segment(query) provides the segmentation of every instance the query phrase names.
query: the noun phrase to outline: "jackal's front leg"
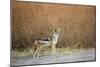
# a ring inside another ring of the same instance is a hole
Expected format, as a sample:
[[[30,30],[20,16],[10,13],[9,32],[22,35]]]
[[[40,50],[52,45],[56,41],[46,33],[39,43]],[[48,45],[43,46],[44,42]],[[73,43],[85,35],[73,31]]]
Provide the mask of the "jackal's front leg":
[[[56,53],[56,45],[52,45],[52,54],[55,55]]]

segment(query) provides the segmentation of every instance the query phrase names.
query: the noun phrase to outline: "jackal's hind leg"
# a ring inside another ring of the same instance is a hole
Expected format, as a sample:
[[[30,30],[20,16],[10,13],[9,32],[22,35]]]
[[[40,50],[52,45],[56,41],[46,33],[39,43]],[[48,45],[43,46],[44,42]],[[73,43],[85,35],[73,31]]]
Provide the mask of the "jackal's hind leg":
[[[34,54],[34,57],[38,58],[41,48],[40,46],[39,49],[38,47]]]

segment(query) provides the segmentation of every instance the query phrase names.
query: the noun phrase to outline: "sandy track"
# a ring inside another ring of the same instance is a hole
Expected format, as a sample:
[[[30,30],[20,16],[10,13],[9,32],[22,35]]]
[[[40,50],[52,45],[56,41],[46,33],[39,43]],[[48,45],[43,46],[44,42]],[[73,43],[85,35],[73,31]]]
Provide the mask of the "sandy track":
[[[59,54],[59,53],[55,55],[47,55],[42,57],[36,58],[31,57],[33,56],[27,57],[12,57],[11,60],[11,65],[13,66],[26,65],[31,65],[42,64],[46,64],[59,63],[63,63],[67,62],[65,63],[74,62],[87,61],[94,61],[95,59],[95,49],[90,49],[88,50],[83,50],[78,52],[78,51],[73,53]]]

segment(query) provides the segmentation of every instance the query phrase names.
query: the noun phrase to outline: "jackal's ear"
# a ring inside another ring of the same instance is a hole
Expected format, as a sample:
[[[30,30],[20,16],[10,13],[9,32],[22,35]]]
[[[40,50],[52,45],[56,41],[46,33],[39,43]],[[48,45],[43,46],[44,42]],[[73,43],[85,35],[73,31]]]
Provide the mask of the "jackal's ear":
[[[56,29],[55,27],[55,32],[58,32],[58,34],[61,30],[58,26]]]

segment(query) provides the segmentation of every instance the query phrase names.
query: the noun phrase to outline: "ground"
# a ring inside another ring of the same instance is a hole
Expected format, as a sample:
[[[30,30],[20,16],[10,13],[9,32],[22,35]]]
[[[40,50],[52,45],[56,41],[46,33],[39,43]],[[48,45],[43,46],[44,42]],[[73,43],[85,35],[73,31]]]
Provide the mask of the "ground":
[[[60,63],[65,63],[74,62],[89,61],[95,61],[95,49],[93,48],[91,49],[76,49],[71,51],[65,50],[62,52],[59,51],[61,50],[58,50],[56,55],[53,55],[50,53],[43,55],[43,51],[40,55],[39,58],[33,58],[33,56],[19,57],[17,57],[11,56],[11,65],[13,66],[26,65],[30,65],[45,64]]]

